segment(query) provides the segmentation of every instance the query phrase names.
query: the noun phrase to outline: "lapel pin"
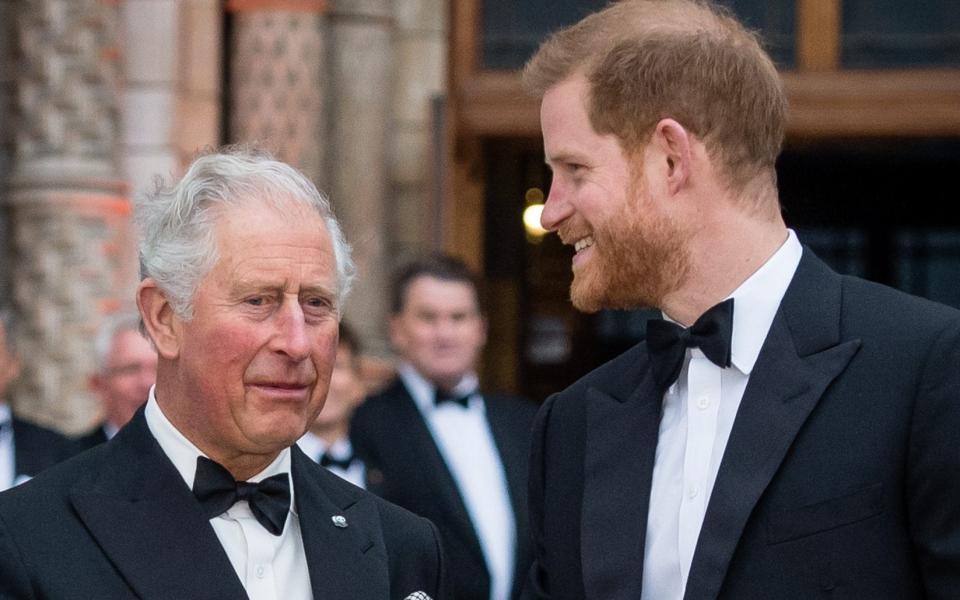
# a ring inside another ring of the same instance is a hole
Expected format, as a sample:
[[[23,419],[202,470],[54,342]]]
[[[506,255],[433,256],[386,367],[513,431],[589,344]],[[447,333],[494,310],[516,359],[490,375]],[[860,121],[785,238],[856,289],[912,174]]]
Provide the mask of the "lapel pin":
[[[346,528],[348,525],[347,520],[344,516],[340,515],[335,515],[331,517],[331,519],[334,525],[339,528]]]

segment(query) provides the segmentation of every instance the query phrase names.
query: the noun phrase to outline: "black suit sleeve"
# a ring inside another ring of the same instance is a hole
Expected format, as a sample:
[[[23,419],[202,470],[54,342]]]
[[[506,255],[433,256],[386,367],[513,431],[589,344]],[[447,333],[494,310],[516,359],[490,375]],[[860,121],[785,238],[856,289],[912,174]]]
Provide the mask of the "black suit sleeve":
[[[2,516],[0,516],[0,600],[31,600],[35,597],[32,592],[25,566],[19,551],[10,534]]]
[[[954,320],[940,335],[930,350],[917,392],[910,432],[910,453],[908,463],[907,496],[909,507],[909,523],[923,582],[928,599],[956,598],[960,585],[960,321]]]
[[[546,400],[535,418],[532,432],[528,498],[531,536],[534,544],[534,560],[521,595],[522,600],[548,600],[551,596],[545,571],[541,562],[543,558],[544,483],[546,430],[556,396],[555,394]]]

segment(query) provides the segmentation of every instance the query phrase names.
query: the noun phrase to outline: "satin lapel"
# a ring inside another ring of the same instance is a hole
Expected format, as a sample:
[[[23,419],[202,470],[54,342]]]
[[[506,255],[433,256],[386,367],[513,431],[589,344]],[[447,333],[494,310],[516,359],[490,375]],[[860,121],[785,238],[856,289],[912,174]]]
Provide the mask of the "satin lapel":
[[[91,484],[77,485],[69,495],[78,515],[122,577],[141,598],[246,599],[245,591],[208,521],[200,512],[199,506],[183,480],[150,434],[141,410],[130,424],[104,447],[104,469]]]
[[[431,491],[436,498],[435,502],[437,509],[448,513],[449,517],[446,524],[454,527],[461,538],[470,541],[470,547],[475,559],[481,564],[485,564],[480,543],[455,480],[440,452],[424,418],[404,385],[398,381],[397,421],[395,430],[404,438],[403,445],[415,445],[410,454],[422,460],[422,464],[410,465],[410,468],[418,469],[430,474],[431,483],[437,487]]]
[[[582,513],[581,536],[584,587],[587,597],[608,600],[637,600],[641,593],[645,538],[653,466],[658,438],[662,396],[658,393],[649,369],[644,366],[641,383],[625,402],[596,389],[587,391],[587,427],[584,494]]]
[[[326,600],[353,600],[361,598],[388,598],[390,586],[387,555],[379,534],[380,519],[372,497],[365,497],[361,491],[343,486],[325,486],[324,479],[337,476],[323,471],[294,445],[291,450],[295,499],[314,597]],[[337,516],[345,518],[346,527],[337,527],[332,519]]]
[[[805,255],[775,319],[750,377],[714,485],[689,574],[685,598],[715,598],[719,593],[731,559],[747,521],[764,491],[776,473],[799,431],[831,382],[845,369],[860,346],[859,340],[840,341],[839,327],[841,292],[838,278],[805,249]]]

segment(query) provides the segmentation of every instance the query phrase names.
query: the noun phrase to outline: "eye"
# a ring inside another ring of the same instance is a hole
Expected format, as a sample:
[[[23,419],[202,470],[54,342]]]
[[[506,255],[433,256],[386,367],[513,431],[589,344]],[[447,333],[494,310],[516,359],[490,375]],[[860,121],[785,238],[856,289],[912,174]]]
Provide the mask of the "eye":
[[[257,307],[266,305],[269,299],[264,296],[253,296],[245,299],[244,303],[248,305]]]
[[[315,315],[318,314],[325,314],[333,311],[334,303],[331,298],[323,296],[311,296],[304,299],[302,303],[305,311]]]

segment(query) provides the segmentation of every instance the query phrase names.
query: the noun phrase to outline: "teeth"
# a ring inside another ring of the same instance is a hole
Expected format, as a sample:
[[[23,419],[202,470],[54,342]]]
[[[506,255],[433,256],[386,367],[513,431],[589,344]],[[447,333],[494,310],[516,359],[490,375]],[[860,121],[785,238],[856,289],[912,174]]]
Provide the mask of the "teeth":
[[[591,235],[580,240],[575,243],[575,251],[578,252],[593,245],[595,243]]]

